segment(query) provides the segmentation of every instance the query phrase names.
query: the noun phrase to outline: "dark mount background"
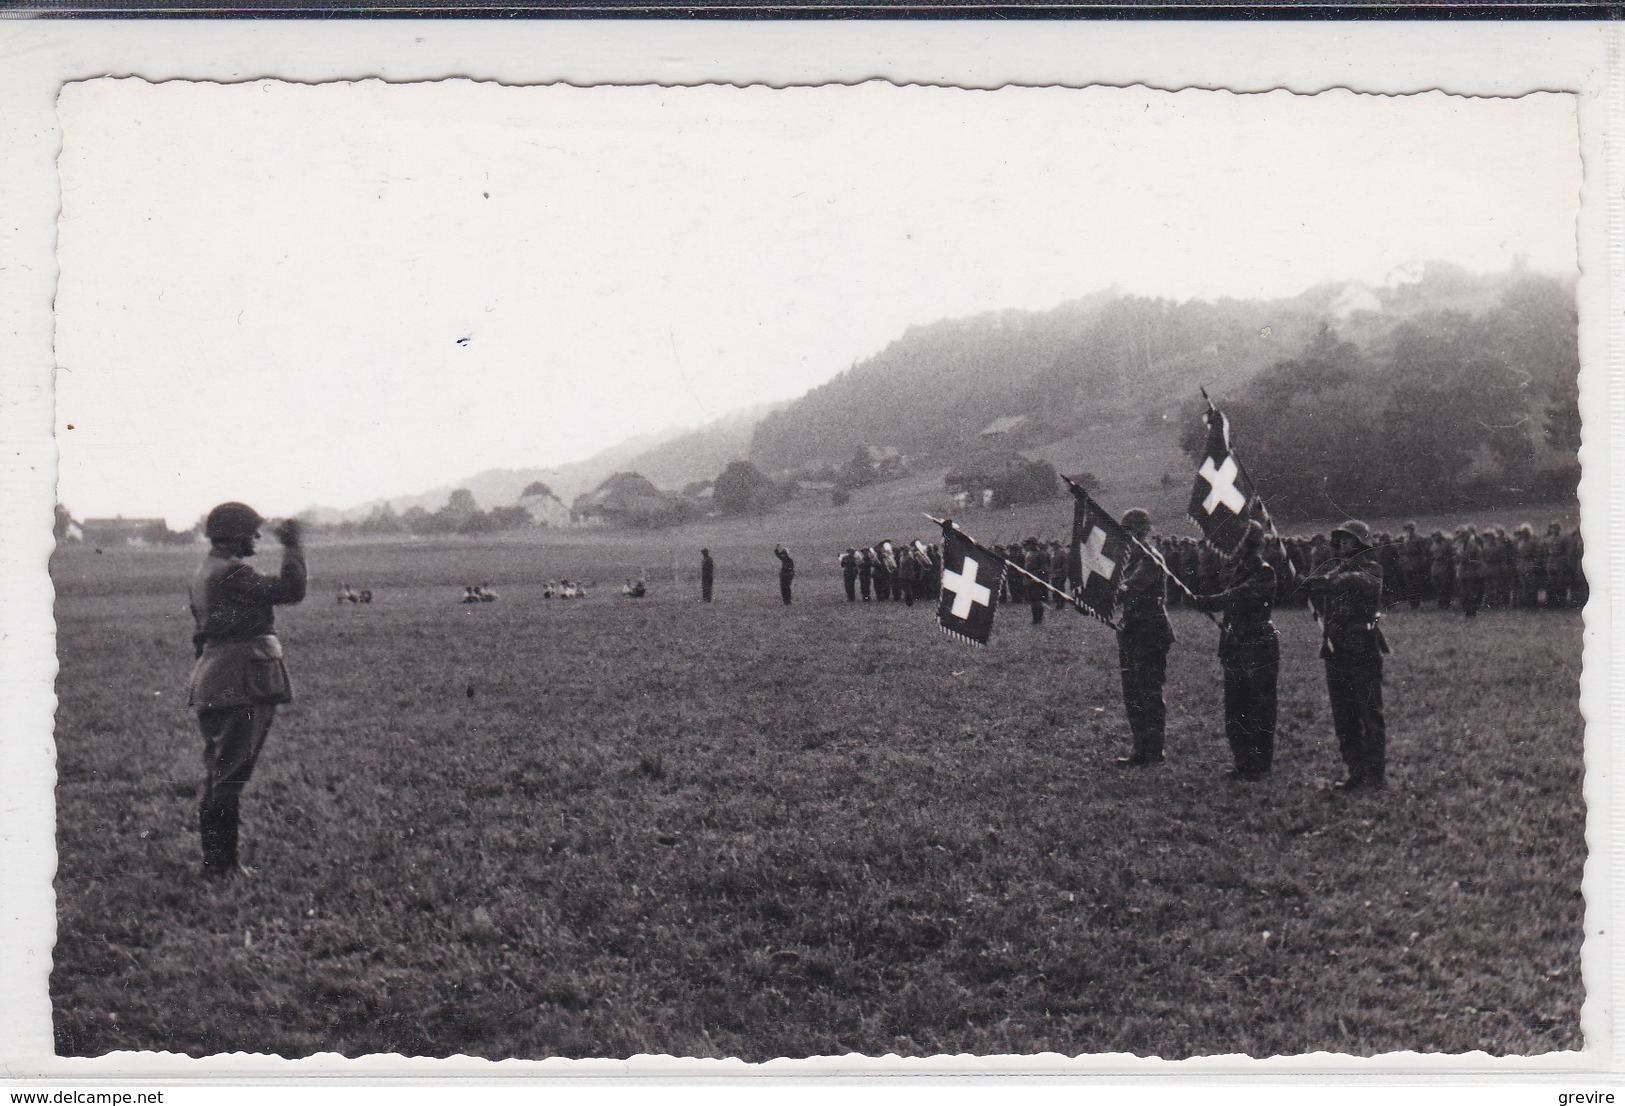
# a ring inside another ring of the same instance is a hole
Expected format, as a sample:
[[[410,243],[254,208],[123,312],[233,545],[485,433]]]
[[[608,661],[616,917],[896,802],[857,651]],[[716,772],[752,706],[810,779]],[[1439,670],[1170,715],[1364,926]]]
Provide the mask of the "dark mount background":
[[[549,469],[492,470],[418,496],[393,498],[392,509],[441,506],[454,486],[471,489],[482,508],[513,502],[530,481],[544,480],[566,503],[618,472],[636,472],[672,492],[716,478],[730,460],[747,459],[775,479],[841,468],[859,447],[897,450],[915,474],[940,473],[995,445],[1051,460],[1063,471],[1097,471],[1109,488],[1167,478],[1187,482],[1186,458],[1200,443],[1201,386],[1230,414],[1238,451],[1277,515],[1287,518],[1572,501],[1578,476],[1578,353],[1574,279],[1517,271],[1479,276],[1445,263],[1428,263],[1408,281],[1383,287],[1330,281],[1289,299],[1175,302],[1103,291],[1046,311],[1002,311],[911,327],[883,350],[787,405],[735,413],[701,429],[631,440],[578,463]],[[366,517],[383,499],[343,512],[317,512],[327,519]],[[993,444],[981,432],[1000,419],[1017,424]]]

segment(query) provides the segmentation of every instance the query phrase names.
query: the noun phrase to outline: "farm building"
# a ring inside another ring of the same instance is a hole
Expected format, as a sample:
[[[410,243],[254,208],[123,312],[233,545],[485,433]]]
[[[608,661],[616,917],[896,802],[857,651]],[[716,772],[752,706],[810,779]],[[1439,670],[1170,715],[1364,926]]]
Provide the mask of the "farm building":
[[[110,519],[85,519],[81,525],[84,542],[100,547],[123,545],[149,545],[149,535],[155,533],[167,533],[167,525],[164,519],[132,518],[128,519],[120,516]]]
[[[572,520],[570,509],[552,493],[548,492],[521,496],[517,502],[530,516],[533,522],[539,526],[560,527],[569,525]]]
[[[570,509],[571,519],[579,525],[643,525],[658,524],[681,513],[682,500],[662,491],[639,473],[621,472],[609,477],[593,491],[577,497]]]

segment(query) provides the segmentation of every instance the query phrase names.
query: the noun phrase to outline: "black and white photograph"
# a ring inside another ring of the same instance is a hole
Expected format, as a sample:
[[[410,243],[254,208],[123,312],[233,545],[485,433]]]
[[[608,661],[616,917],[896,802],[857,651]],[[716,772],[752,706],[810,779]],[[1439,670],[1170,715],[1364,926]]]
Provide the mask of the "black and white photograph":
[[[1593,669],[1608,533],[1581,478],[1603,455],[1583,285],[1584,97],[1554,85],[1516,95],[1072,81],[997,85],[872,79],[810,84],[160,77],[126,72],[65,81],[55,95],[54,524],[49,554],[54,935],[43,953],[55,1056],[605,1058],[1017,1057],[1578,1059],[1605,1045],[1586,936],[1608,926],[1586,881],[1601,803]]]

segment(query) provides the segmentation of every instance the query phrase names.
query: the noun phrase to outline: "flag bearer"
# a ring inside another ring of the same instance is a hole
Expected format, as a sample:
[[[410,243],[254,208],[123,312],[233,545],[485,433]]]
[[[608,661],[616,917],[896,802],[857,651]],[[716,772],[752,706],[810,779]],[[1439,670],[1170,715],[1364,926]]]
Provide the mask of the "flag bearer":
[[[1265,530],[1258,521],[1249,521],[1242,541],[1221,579],[1222,591],[1192,599],[1198,610],[1223,611],[1219,651],[1224,677],[1225,731],[1235,761],[1228,778],[1255,782],[1268,776],[1272,766],[1277,710],[1277,682],[1279,667],[1279,640],[1270,617],[1277,590],[1277,573],[1263,554]]]
[[[1175,637],[1166,612],[1166,579],[1160,567],[1137,545],[1130,545],[1120,584],[1119,657],[1125,707],[1133,740],[1132,754],[1117,758],[1116,763],[1127,768],[1161,764],[1164,759],[1165,705],[1163,695],[1167,655]],[[1131,536],[1147,546],[1153,540],[1149,513],[1137,508],[1125,513],[1120,523]]]

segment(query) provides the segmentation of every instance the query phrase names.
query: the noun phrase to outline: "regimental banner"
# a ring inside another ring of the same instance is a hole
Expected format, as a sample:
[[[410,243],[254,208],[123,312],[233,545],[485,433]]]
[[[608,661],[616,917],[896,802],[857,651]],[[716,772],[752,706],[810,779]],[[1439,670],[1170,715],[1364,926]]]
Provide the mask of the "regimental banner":
[[[1202,461],[1198,469],[1187,514],[1200,528],[1207,543],[1227,554],[1234,552],[1246,532],[1246,523],[1262,510],[1253,486],[1231,449],[1228,420],[1220,410],[1210,406],[1205,417],[1208,432]]]
[[[944,527],[942,582],[937,617],[940,628],[954,638],[975,645],[986,645],[990,638],[1000,582],[1004,567],[1000,559],[977,545],[950,523]]]
[[[1068,480],[1075,502],[1070,558],[1070,578],[1076,582],[1074,596],[1088,612],[1111,626],[1118,586],[1130,545],[1129,534],[1078,485]]]

